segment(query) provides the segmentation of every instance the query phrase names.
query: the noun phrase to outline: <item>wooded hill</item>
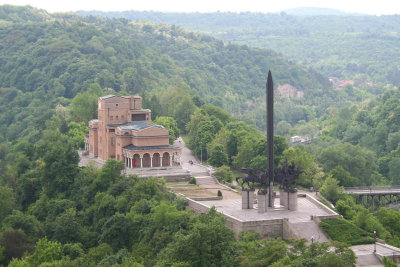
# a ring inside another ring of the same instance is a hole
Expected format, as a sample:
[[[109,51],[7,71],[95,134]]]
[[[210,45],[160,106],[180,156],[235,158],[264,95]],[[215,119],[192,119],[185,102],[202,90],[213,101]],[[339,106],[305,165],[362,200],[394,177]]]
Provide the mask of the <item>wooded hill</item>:
[[[269,48],[279,52],[291,60],[313,68],[327,77],[338,77],[342,79],[356,79],[365,83],[370,82],[377,83],[381,82],[400,85],[400,73],[398,65],[400,58],[399,44],[400,40],[400,16],[371,16],[365,15],[353,16],[349,15],[337,16],[330,15],[310,16],[293,16],[283,12],[279,14],[269,14],[245,12],[239,13],[224,12],[208,13],[171,13],[131,11],[119,12],[105,12],[91,11],[78,13],[115,17],[122,17],[132,20],[144,20],[178,25],[188,29],[207,33],[224,41],[245,44],[255,47]]]
[[[311,72],[286,60],[271,50],[252,48],[243,45],[225,44],[219,40],[204,34],[190,32],[178,27],[162,24],[131,22],[125,19],[112,19],[93,17],[83,17],[72,14],[50,14],[44,11],[29,7],[0,6],[0,79],[1,113],[0,118],[2,138],[10,140],[17,138],[24,131],[34,131],[46,115],[47,108],[53,108],[58,104],[66,106],[71,98],[87,89],[91,83],[96,82],[103,88],[112,88],[116,93],[139,94],[162,91],[170,86],[185,82],[194,95],[198,95],[206,102],[240,111],[241,105],[247,110],[247,100],[263,96],[267,71],[272,69],[276,85],[287,83],[291,84],[302,90],[309,91],[315,88],[321,90],[329,87],[328,81],[315,72]]]

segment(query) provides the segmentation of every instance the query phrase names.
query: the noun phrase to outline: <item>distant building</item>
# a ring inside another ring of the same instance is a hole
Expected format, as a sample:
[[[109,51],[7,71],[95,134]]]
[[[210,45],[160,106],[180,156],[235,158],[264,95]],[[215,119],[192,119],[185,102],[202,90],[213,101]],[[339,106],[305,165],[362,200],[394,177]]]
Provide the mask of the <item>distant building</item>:
[[[334,87],[343,87],[349,84],[352,85],[353,85],[356,83],[352,80],[340,80],[336,77],[328,77],[329,80]]]
[[[293,143],[309,143],[311,142],[311,138],[308,136],[293,136],[290,138],[290,142]]]
[[[89,122],[89,134],[85,138],[85,148],[91,156],[105,160],[112,158],[123,161],[128,168],[140,168],[167,167],[180,162],[181,148],[169,145],[169,131],[160,125],[155,125],[151,124],[151,110],[142,108],[142,98],[139,96],[122,96],[109,95],[98,98],[98,119],[94,119]]]

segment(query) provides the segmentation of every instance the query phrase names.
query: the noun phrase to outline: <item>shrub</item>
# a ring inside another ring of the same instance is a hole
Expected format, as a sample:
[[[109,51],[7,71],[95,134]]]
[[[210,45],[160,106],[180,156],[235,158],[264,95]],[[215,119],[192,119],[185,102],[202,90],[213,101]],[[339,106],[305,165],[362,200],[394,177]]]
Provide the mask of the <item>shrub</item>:
[[[196,178],[195,177],[191,177],[190,181],[189,179],[189,184],[193,184],[196,185]]]
[[[218,197],[222,197],[222,192],[219,190],[218,189],[217,195]]]
[[[218,167],[214,175],[218,180],[220,182],[224,181],[225,182],[232,182],[232,181],[234,177],[233,173],[228,166],[224,165],[225,166]]]

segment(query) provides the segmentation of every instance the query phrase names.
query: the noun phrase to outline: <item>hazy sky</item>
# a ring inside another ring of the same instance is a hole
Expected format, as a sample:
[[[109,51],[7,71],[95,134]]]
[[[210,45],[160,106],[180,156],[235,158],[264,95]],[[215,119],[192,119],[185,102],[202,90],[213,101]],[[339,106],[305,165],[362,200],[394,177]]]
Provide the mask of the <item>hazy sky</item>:
[[[337,9],[349,12],[354,12],[379,15],[384,14],[400,14],[400,1],[396,0],[382,0],[378,1],[364,0],[300,0],[200,0],[196,1],[188,0],[90,0],[0,0],[0,4],[23,5],[31,5],[31,6],[44,9],[50,12],[65,11],[88,10],[116,11],[131,10],[144,10],[182,12],[197,12],[230,11],[235,12],[246,11],[261,12],[265,13],[272,12],[276,12],[291,8],[300,7],[321,7]]]

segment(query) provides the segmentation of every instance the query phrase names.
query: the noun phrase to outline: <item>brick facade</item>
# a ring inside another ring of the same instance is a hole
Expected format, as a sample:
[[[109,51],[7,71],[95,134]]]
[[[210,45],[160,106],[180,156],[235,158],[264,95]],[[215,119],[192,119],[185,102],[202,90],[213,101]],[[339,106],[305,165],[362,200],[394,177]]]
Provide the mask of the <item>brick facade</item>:
[[[142,108],[142,98],[139,96],[122,96],[108,95],[98,98],[98,119],[91,120],[88,124],[89,130],[89,134],[85,139],[85,148],[91,156],[105,160],[112,158],[123,161],[127,167],[134,168],[172,166],[172,162],[178,163],[181,153],[181,149],[177,147],[169,145],[169,131],[160,125],[155,125],[151,124],[151,110]]]

